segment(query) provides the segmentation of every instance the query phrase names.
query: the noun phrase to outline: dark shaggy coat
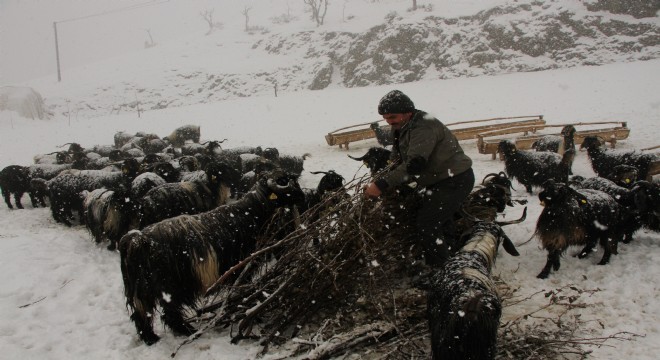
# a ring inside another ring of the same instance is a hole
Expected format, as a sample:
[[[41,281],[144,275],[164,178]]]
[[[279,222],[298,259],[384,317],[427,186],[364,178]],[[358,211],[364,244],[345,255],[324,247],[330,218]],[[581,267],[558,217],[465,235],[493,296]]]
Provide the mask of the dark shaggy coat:
[[[277,208],[301,201],[303,195],[295,177],[280,173],[262,178],[254,190],[235,202],[198,215],[183,215],[154,224],[140,231],[130,232],[121,239],[119,246],[126,301],[140,338],[147,344],[152,344],[160,339],[152,330],[152,322],[157,304],[163,308],[162,319],[174,332],[190,335],[195,331],[184,319],[181,313],[184,306],[193,306],[223,273],[254,250],[256,238]]]
[[[51,204],[51,212],[55,221],[71,226],[71,220],[73,216],[73,210],[79,213],[81,220],[84,219],[84,212],[83,203],[85,196],[84,191],[91,191],[96,189],[105,188],[113,189],[121,187],[130,188],[130,184],[137,174],[139,165],[135,159],[129,159],[124,161],[122,167],[122,171],[111,172],[98,170],[68,170],[48,181],[39,185],[40,188],[47,188]]]
[[[514,144],[508,140],[504,140],[499,143],[498,152],[503,155],[505,164],[505,171],[508,176],[524,185],[528,193],[532,193],[533,187],[541,187],[545,181],[551,179],[560,182],[567,182],[570,173],[573,160],[575,155],[575,151],[566,151],[563,156],[550,152],[538,152],[518,150]]]
[[[189,181],[163,184],[148,191],[140,200],[139,228],[141,228],[165,219],[184,214],[195,214],[207,211],[221,205],[226,204],[230,197],[230,188],[234,183],[236,176],[230,167],[221,163],[211,163],[204,172],[205,180]]]
[[[562,128],[560,135],[547,135],[540,138],[532,144],[532,148],[538,151],[549,151],[561,154],[570,149],[575,150],[574,136],[576,132],[575,126],[567,125]]]
[[[428,297],[427,308],[431,337],[433,359],[466,360],[481,360],[494,359],[497,352],[497,332],[501,315],[502,307],[494,282],[491,278],[491,270],[496,258],[499,244],[503,243],[506,251],[515,256],[519,255],[513,244],[500,227],[493,223],[480,222],[476,224],[472,230],[466,237],[465,245],[432,276]]]
[[[649,180],[650,175],[649,171],[652,165],[660,163],[660,154],[654,153],[644,153],[632,151],[610,150],[603,147],[601,142],[597,137],[591,136],[586,136],[583,141],[580,148],[586,149],[595,173],[602,177],[608,177],[607,175],[615,166],[622,165],[627,165],[635,167],[638,171],[638,178],[642,180]]]
[[[124,188],[119,188],[115,190],[110,190],[104,188],[94,190],[86,196],[83,204],[85,217],[85,224],[97,244],[105,241],[109,241],[108,250],[115,250],[118,240],[131,229],[136,228],[137,224],[136,219],[137,205],[129,190]]]
[[[546,265],[537,277],[546,279],[552,269],[558,270],[560,266],[560,256],[566,251],[569,246],[586,246],[578,256],[583,257],[588,255],[590,245],[598,241],[604,249],[604,254],[598,265],[603,265],[608,263],[612,254],[617,254],[617,245],[623,236],[623,232],[620,215],[622,211],[621,206],[609,195],[601,191],[588,189],[584,190],[575,190],[564,184],[551,182],[545,185],[545,190],[538,194],[544,208],[537,221],[535,233],[540,239],[543,247],[548,253]]]
[[[22,196],[27,192],[29,194],[33,207],[38,207],[37,200],[33,194],[30,183],[31,179],[29,168],[17,165],[11,165],[4,168],[0,171],[0,189],[5,202],[10,209],[14,209],[9,197],[13,194],[15,203],[18,209],[24,209],[21,200]]]
[[[363,156],[359,157],[354,157],[348,154],[348,157],[354,160],[362,161],[365,166],[371,171],[372,176],[379,172],[385,168],[389,165],[392,152],[387,149],[379,147],[371,147]]]

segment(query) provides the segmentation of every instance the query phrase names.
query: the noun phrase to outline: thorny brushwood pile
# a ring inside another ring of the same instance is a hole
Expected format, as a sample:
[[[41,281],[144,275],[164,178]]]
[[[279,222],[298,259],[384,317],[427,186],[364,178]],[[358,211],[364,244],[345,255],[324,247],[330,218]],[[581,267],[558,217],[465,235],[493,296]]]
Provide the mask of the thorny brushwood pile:
[[[257,339],[265,355],[274,344],[283,358],[328,359],[345,353],[358,354],[363,358],[386,359],[429,359],[430,343],[426,311],[426,292],[414,286],[414,280],[425,268],[423,257],[414,242],[410,215],[415,204],[413,196],[391,193],[381,201],[365,200],[359,190],[354,195],[338,192],[326,197],[324,201],[285,225],[295,229],[279,240],[275,230],[260,239],[256,252],[231,269],[208,291],[206,302],[193,312],[192,320],[197,322],[199,331],[181,344],[179,349],[209,330],[231,328],[231,341],[235,343],[243,339]],[[528,359],[555,358],[570,354],[583,358],[589,353],[583,350],[584,345],[600,346],[609,339],[628,340],[636,334],[620,333],[604,338],[578,338],[583,322],[573,311],[585,306],[580,300],[582,296],[599,290],[557,289],[544,294],[520,295],[517,288],[510,287],[500,279],[496,279],[503,299],[504,315],[498,341],[498,359]],[[536,296],[547,296],[548,305],[507,317],[506,311]],[[359,189],[371,179],[365,177],[352,180],[344,189]],[[281,213],[275,216],[273,228],[283,226],[277,217],[291,218]]]

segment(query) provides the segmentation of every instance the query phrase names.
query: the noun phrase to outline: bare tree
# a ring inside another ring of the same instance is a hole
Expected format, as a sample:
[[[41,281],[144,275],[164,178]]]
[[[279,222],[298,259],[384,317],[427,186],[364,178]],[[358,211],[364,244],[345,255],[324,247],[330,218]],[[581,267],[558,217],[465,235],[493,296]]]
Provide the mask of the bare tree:
[[[318,27],[324,23],[324,18],[327,12],[328,2],[330,0],[303,0],[309,7],[312,13],[311,18],[316,21]]]
[[[212,33],[217,26],[218,24],[213,21],[214,10],[205,9],[204,11],[200,12],[200,14],[205,21],[206,21],[209,28],[206,34],[204,35],[208,35]]]
[[[146,48],[150,48],[155,46],[156,44],[154,41],[150,31],[150,29],[145,29],[149,37],[149,40],[146,40],[144,46]]]
[[[412,0],[413,4],[412,10],[414,11],[417,10],[417,0]]]
[[[246,32],[249,31],[249,12],[251,9],[251,7],[245,6],[242,12],[242,13],[245,18],[245,30]]]

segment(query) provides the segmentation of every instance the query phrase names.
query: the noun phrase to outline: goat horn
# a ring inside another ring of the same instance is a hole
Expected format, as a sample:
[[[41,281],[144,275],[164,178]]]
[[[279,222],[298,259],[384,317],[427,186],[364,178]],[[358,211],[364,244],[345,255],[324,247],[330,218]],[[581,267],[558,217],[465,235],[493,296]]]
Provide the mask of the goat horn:
[[[508,221],[504,222],[496,221],[495,223],[501,226],[509,225],[511,224],[515,224],[523,222],[526,218],[527,212],[527,207],[525,207],[522,215],[519,219],[515,220]]]
[[[502,231],[502,235],[503,239],[502,245],[506,252],[513,256],[519,256],[520,254],[515,247],[515,246],[510,238]]]
[[[348,157],[354,160],[361,161],[363,161],[366,155],[363,156],[358,158],[354,157],[349,154],[347,154]]]
[[[501,175],[501,173],[499,174],[494,173],[490,173],[486,175],[485,175],[482,181],[482,184],[485,184],[486,180],[490,178],[491,177],[497,177]]]
[[[267,184],[270,189],[275,190],[285,190],[289,189],[293,187],[293,182],[291,181],[286,185],[281,185],[277,184],[275,180],[271,178],[270,177],[267,181]]]

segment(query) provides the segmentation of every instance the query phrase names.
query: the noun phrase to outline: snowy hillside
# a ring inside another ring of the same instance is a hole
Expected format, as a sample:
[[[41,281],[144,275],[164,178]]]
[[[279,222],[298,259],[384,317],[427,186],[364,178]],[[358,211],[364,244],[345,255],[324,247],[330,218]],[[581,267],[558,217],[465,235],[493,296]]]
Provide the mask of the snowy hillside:
[[[659,18],[609,12],[573,1],[418,1],[419,11],[409,11],[410,0],[396,0],[332,2],[326,25],[317,28],[298,2],[281,0],[228,2],[174,0],[136,10],[144,26],[129,24],[124,13],[114,13],[90,23],[75,22],[78,39],[100,35],[92,30],[123,24],[125,29],[112,28],[104,42],[114,52],[92,60],[74,51],[71,42],[63,49],[80,56],[81,63],[69,62],[59,83],[53,73],[19,83],[39,91],[53,114],[48,120],[29,120],[12,111],[0,111],[0,167],[31,164],[35,155],[56,151],[64,143],[77,142],[84,147],[112,143],[115,132],[147,132],[164,136],[183,124],[200,124],[202,141],[229,139],[222,146],[275,146],[284,154],[311,153],[300,181],[303,187],[314,188],[320,177],[309,172],[334,169],[348,180],[367,171],[346,155],[360,156],[377,142],[373,139],[352,143],[349,151],[325,144],[324,134],[344,126],[380,120],[375,108],[381,96],[396,87],[410,96],[418,107],[447,122],[507,116],[543,114],[549,125],[593,121],[627,121],[631,135],[616,146],[623,151],[660,145],[660,47],[657,42]],[[66,227],[54,221],[48,208],[32,208],[26,195],[23,210],[10,210],[0,203],[0,272],[3,286],[0,292],[0,356],[9,359],[165,359],[178,349],[175,359],[254,359],[262,348],[252,339],[230,344],[231,330],[209,331],[192,343],[177,349],[185,339],[175,335],[157,319],[154,328],[162,340],[149,348],[139,340],[126,308],[118,254],[93,241],[85,226]],[[566,309],[564,329],[572,332],[588,359],[655,359],[660,351],[660,287],[660,234],[640,230],[631,244],[622,244],[609,265],[597,266],[603,249],[582,261],[572,256],[579,249],[571,247],[562,259],[561,268],[544,281],[536,278],[548,254],[532,236],[541,208],[536,192],[530,196],[515,182],[514,197],[528,200],[528,219],[505,230],[522,255],[514,258],[501,251],[494,272],[516,292],[516,298],[504,310],[503,321],[513,321],[558,299],[575,305],[554,307],[522,321],[525,326],[545,328]],[[45,1],[2,2],[3,9],[31,9],[22,21],[47,18],[47,27],[23,30],[26,39],[41,33],[51,43],[52,21],[110,10],[115,0],[66,1],[68,14]],[[503,163],[477,151],[475,139],[460,142],[473,161],[477,179],[503,170]],[[419,63],[400,55],[410,53],[389,43],[402,34],[443,43],[415,53]],[[207,36],[199,11],[213,8],[222,27]],[[585,152],[578,152],[572,172],[586,177],[595,175]],[[252,25],[269,31],[243,32],[244,19],[240,11],[252,5]],[[142,45],[146,25],[154,35],[171,34],[145,50]],[[287,347],[272,347],[264,360],[288,357]],[[357,55],[383,54],[379,67]],[[339,359],[380,358],[375,354],[344,354]],[[3,13],[3,30],[22,22]],[[508,208],[505,219],[518,218],[521,208]],[[444,54],[444,68],[429,59]],[[532,53],[544,44],[556,50]],[[313,334],[302,334],[298,340],[311,342]],[[281,14],[291,14],[292,22],[281,22]],[[400,65],[405,67],[387,77],[382,76]],[[329,83],[317,74],[327,71]],[[39,56],[52,58],[51,49]],[[48,19],[47,10],[59,17]],[[360,54],[350,51],[360,44]],[[292,358],[306,358],[310,352]],[[121,1],[130,6],[139,2]]]
[[[362,16],[344,15],[343,19],[310,29],[298,7],[288,11],[287,23],[276,17],[269,18],[272,28],[255,24],[242,34],[224,25],[205,36],[187,37],[184,43],[168,43],[65,72],[64,81],[80,84],[74,89],[47,81],[34,84],[48,101],[51,111],[58,114],[72,113],[89,116],[141,109],[150,110],[212,102],[250,96],[341,87],[357,87],[508,73],[654,59],[660,57],[660,21],[658,17],[636,17],[626,14],[614,14],[581,2],[569,1],[519,1],[503,4],[482,2],[484,9],[471,15],[446,16],[443,5],[423,4],[416,11],[403,7],[401,1],[363,3],[345,2],[344,7],[361,12],[376,11],[366,23]],[[107,81],[89,83],[88,72],[105,74]],[[215,19],[220,22],[231,12],[216,13]],[[257,3],[249,7],[257,12]]]

